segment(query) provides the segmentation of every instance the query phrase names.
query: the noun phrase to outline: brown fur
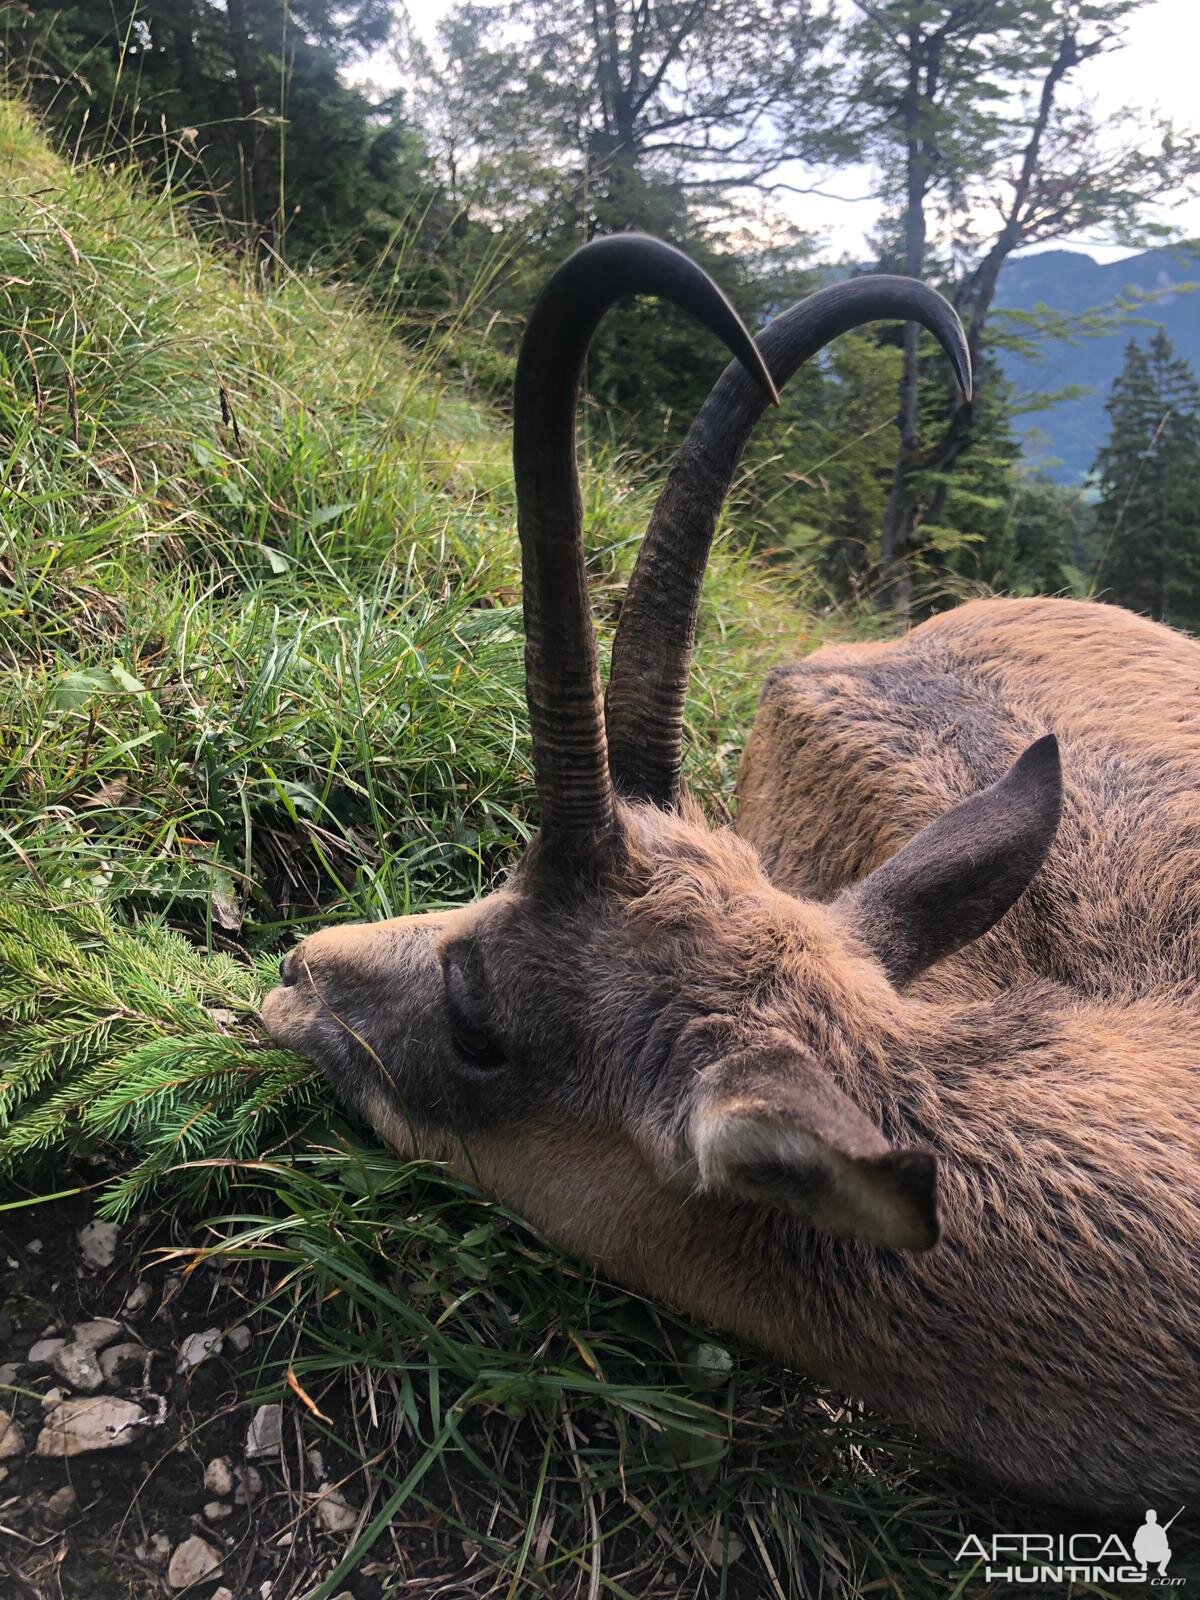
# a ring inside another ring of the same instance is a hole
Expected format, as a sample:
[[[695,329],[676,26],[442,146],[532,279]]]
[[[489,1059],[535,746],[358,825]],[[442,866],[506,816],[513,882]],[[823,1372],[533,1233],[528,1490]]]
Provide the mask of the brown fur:
[[[742,766],[739,834],[708,830],[696,813],[622,807],[618,846],[564,884],[543,870],[535,844],[503,891],[465,912],[322,932],[299,946],[297,981],[271,995],[263,1012],[276,1035],[313,1055],[395,1148],[437,1153],[614,1277],[737,1332],[919,1430],[925,1438],[1022,1491],[1099,1508],[1191,1499],[1200,1487],[1200,995],[1200,646],[1112,607],[1040,600],[971,603],[889,644],[835,647],[771,675]],[[1061,741],[1066,798],[1056,841],[1028,891],[994,927],[899,988],[888,979],[887,935],[850,890],[923,828],[1001,777],[1026,744],[1051,729]],[[443,967],[463,961],[459,988],[503,1044],[503,1066],[469,1069],[447,1035]],[[921,1251],[933,1162],[938,1172],[941,1243]]]

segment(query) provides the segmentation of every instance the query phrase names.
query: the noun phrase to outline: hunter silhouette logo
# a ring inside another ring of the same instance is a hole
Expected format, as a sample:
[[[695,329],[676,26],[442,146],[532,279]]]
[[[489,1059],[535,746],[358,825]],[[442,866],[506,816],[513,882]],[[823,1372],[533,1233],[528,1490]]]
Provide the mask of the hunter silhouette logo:
[[[1157,1518],[1157,1512],[1153,1509],[1147,1509],[1145,1521],[1134,1536],[1133,1549],[1135,1558],[1145,1568],[1155,1564],[1159,1577],[1164,1577],[1171,1557],[1171,1551],[1166,1532],[1181,1512],[1176,1512],[1167,1524],[1159,1525]]]
[[[1166,1523],[1159,1523],[1157,1510],[1150,1508],[1128,1547],[1119,1536],[1092,1533],[1068,1534],[993,1534],[989,1542],[972,1535],[965,1540],[958,1553],[957,1566],[986,1581],[1022,1585],[1071,1584],[1145,1584],[1151,1587],[1184,1587],[1186,1578],[1167,1575],[1172,1553],[1167,1532],[1183,1511],[1182,1506]]]

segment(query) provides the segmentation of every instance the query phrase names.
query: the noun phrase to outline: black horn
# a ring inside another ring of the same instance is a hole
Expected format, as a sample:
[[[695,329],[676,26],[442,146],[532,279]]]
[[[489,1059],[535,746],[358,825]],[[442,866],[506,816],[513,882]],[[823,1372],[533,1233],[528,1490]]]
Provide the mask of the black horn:
[[[612,823],[613,811],[596,644],[588,600],[575,443],[575,415],[581,371],[588,344],[603,314],[618,300],[633,295],[655,295],[682,307],[717,336],[749,370],[748,384],[762,389],[765,404],[776,397],[767,370],[752,338],[723,294],[701,269],[675,248],[647,236],[623,234],[593,241],[576,252],[554,272],[535,304],[522,340],[515,379],[513,454],[523,572],[526,678],[536,779],[544,831],[581,836],[604,834]]]
[[[653,512],[624,603],[614,644],[606,707],[606,722],[612,779],[622,795],[670,808],[678,799],[685,695],[703,577],[717,522],[741,455],[768,399],[736,363],[724,371],[685,438]],[[970,358],[965,334],[956,312],[943,297],[914,278],[872,274],[819,291],[776,318],[759,336],[756,344],[778,388],[836,336],[868,322],[889,319],[921,322],[937,339],[950,360],[959,386],[971,395]]]

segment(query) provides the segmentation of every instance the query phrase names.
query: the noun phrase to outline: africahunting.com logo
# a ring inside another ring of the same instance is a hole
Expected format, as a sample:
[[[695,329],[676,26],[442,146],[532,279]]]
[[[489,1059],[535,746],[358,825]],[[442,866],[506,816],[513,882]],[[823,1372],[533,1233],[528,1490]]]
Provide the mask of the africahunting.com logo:
[[[989,1541],[970,1535],[958,1551],[957,1566],[988,1581],[1013,1584],[1090,1583],[1146,1584],[1155,1587],[1182,1587],[1187,1579],[1168,1573],[1172,1553],[1167,1532],[1184,1508],[1180,1508],[1166,1523],[1160,1523],[1156,1511],[1150,1508],[1128,1546],[1118,1535],[1084,1534],[993,1534]]]

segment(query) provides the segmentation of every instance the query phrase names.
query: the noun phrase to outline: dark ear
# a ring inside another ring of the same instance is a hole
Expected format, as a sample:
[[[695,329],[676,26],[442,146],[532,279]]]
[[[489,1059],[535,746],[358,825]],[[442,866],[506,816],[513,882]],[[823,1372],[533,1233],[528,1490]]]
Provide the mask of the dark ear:
[[[894,983],[902,985],[926,967],[988,931],[1024,892],[1049,851],[1059,822],[1062,798],[1060,762],[1056,737],[1049,734],[1029,747],[1002,780],[958,805],[914,837],[889,860],[838,899],[836,905],[851,919],[856,932],[879,958]]]
[[[686,1139],[703,1189],[771,1205],[800,1215],[822,1231],[901,1249],[925,1250],[938,1240],[936,1157],[928,1149],[892,1149],[872,1122],[799,1045],[779,1033],[724,1058],[701,1072]]]

